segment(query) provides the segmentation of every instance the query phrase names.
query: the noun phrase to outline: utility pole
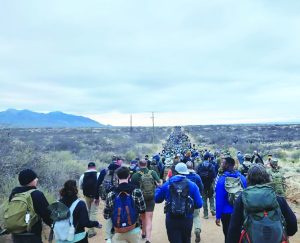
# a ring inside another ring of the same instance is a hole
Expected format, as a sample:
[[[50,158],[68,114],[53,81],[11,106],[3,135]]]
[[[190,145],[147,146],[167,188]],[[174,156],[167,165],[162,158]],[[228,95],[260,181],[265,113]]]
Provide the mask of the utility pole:
[[[131,134],[133,130],[132,123],[132,113],[130,116],[130,132]]]
[[[154,116],[154,112],[152,112],[152,116],[151,116],[153,128],[152,135],[152,144],[154,144],[154,138],[155,134],[154,125],[154,121],[155,117]]]

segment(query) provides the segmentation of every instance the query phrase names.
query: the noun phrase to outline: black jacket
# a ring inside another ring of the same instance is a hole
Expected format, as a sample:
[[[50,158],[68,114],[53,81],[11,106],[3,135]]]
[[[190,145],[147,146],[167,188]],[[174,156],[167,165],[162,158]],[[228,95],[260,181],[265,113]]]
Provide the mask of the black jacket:
[[[241,195],[239,197],[235,203],[234,208],[233,214],[232,214],[228,231],[226,242],[231,243],[238,243],[239,241],[243,223],[244,221],[244,215],[243,217],[244,208]],[[282,197],[277,196],[277,200],[281,209],[281,210],[286,222],[286,225],[287,235],[290,236],[294,235],[297,231],[297,220],[295,215],[289,206],[284,198]]]
[[[85,231],[85,227],[90,228],[99,226],[97,221],[90,221],[86,205],[84,201],[80,201],[76,206],[73,213],[73,224],[75,228],[75,233],[80,233]],[[60,201],[65,204],[69,209],[75,200],[77,200],[77,196],[73,196],[75,197],[63,197]]]
[[[32,227],[31,232],[39,236],[41,235],[42,229],[42,219],[47,225],[51,226],[52,222],[50,218],[50,212],[47,208],[49,204],[47,200],[42,192],[38,190],[34,190],[31,194],[34,210],[35,211],[37,215],[39,215],[41,219]],[[13,189],[10,196],[9,197],[9,202],[13,198],[15,194],[20,193],[22,193],[28,191],[32,189],[36,189],[36,187],[30,186],[21,186]]]

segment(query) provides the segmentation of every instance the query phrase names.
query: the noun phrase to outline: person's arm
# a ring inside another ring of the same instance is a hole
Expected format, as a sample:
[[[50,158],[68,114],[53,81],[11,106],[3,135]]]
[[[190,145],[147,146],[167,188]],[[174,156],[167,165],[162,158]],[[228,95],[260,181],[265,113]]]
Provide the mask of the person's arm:
[[[79,183],[79,187],[82,191],[83,188],[82,186],[83,184],[83,179],[84,175],[83,173],[80,177],[79,181],[78,185]]]
[[[91,221],[89,218],[89,217],[86,205],[83,201],[79,201],[78,204],[75,209],[77,211],[78,215],[78,221],[76,227],[84,228],[85,227],[90,228],[95,227],[99,227],[99,222],[97,221]],[[74,212],[75,214],[75,211]]]
[[[277,200],[281,209],[281,211],[285,219],[286,223],[286,227],[287,235],[290,236],[294,235],[297,231],[298,229],[296,216],[295,215],[289,206],[286,201],[283,197],[277,196]]]
[[[31,194],[34,210],[42,219],[48,226],[51,226],[52,222],[52,221],[50,218],[51,213],[48,209],[49,204],[46,198],[42,192],[38,190],[36,190],[31,193]]]
[[[135,189],[132,194],[133,198],[135,202],[135,204],[138,210],[139,214],[141,214],[145,213],[146,209],[146,206],[144,198],[142,193],[140,189]]]
[[[166,192],[168,188],[169,184],[169,182],[165,182],[167,183],[164,183],[162,187],[157,187],[155,193],[155,202],[157,203],[161,203],[165,200],[166,196]]]
[[[192,196],[192,197],[194,200],[195,206],[194,204],[195,209],[201,208],[203,204],[202,198],[200,194],[199,188],[198,187],[195,183],[189,182],[189,184],[191,191],[190,189]]]
[[[197,179],[198,177],[197,184],[198,185],[201,196],[203,195],[204,187],[201,177],[198,175],[196,176],[198,176]]]
[[[109,192],[106,199],[105,207],[103,211],[103,213],[104,219],[108,219],[112,217],[111,216],[113,209],[113,205],[114,199],[115,197],[114,192]]]
[[[154,180],[155,180],[155,184],[158,186],[161,185],[161,182],[159,177],[157,173],[155,172],[157,171],[152,171],[151,173]]]
[[[218,180],[216,187],[216,218],[217,220],[221,219],[221,218],[223,207],[224,200],[226,191],[225,192],[224,185],[224,177],[220,177]]]
[[[226,242],[233,243],[238,243],[240,238],[242,227],[244,219],[243,214],[244,209],[241,196],[239,196],[236,201],[234,205],[234,210],[231,216],[230,222],[227,235]]]

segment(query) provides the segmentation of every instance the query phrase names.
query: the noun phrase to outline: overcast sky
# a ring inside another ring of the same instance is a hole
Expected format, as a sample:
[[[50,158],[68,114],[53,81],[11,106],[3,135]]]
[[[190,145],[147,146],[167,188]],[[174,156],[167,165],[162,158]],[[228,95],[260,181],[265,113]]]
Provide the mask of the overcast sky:
[[[88,116],[104,124],[119,125],[129,125],[129,114],[133,114],[133,125],[151,125],[151,111],[155,112],[157,125],[171,125],[291,121],[300,120],[300,13],[300,1],[252,0],[177,1],[147,0],[44,1],[0,0],[0,111],[10,108],[25,109],[41,112],[60,111],[73,114]]]

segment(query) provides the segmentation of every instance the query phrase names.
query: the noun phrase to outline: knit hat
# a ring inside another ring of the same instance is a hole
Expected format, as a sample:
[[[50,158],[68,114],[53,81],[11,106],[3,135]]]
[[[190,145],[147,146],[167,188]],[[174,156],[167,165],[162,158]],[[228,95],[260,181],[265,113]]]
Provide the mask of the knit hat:
[[[27,185],[35,179],[37,178],[37,175],[33,170],[29,169],[24,169],[26,170],[22,170],[19,174],[18,178],[20,185],[24,186]]]
[[[95,163],[93,162],[89,162],[88,164],[88,168],[92,167],[96,167]]]

